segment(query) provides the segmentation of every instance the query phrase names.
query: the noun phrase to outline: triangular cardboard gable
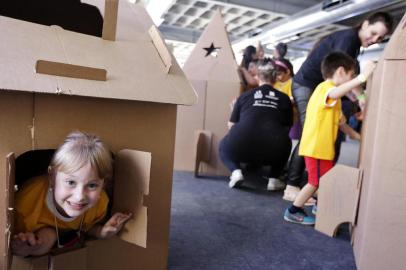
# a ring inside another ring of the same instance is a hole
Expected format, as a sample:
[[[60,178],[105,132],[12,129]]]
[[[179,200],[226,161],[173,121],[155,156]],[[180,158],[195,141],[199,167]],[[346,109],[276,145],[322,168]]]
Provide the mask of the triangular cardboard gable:
[[[194,49],[184,65],[184,71],[199,95],[198,104],[193,108],[184,108],[178,107],[178,116],[175,155],[175,169],[191,171],[199,171],[204,174],[219,175],[223,175],[228,174],[228,170],[224,166],[220,160],[218,154],[219,141],[224,137],[227,132],[227,123],[229,119],[231,111],[230,104],[232,100],[238,96],[239,92],[240,80],[237,70],[237,66],[220,11],[217,10],[212,19],[198,40]],[[203,151],[210,154],[209,162],[203,162],[195,169],[195,155],[197,146],[196,131],[205,130],[213,134],[209,149]],[[215,50],[210,54],[210,47],[220,48]]]
[[[237,71],[238,66],[237,66],[226,28],[220,10],[216,10],[211,20],[199,38],[193,50],[184,65],[183,69],[186,75],[189,80],[201,80],[210,81],[208,80],[231,82],[240,82],[240,81]],[[215,52],[211,55],[206,56],[207,52],[204,48],[208,48],[213,44],[214,47],[220,47],[217,51],[217,56],[214,56]]]
[[[195,93],[172,55],[171,67],[168,74],[164,69],[157,68],[166,64],[160,55],[168,54],[160,35],[151,36],[145,28],[148,21],[149,28],[154,27],[151,20],[138,24],[137,17],[146,18],[145,10],[125,1],[119,1],[117,32],[116,41],[109,41],[96,37],[64,30],[57,26],[45,26],[0,16],[0,29],[2,29],[2,39],[8,41],[0,43],[0,58],[3,63],[0,67],[0,89],[47,93],[85,96],[146,101],[176,104],[193,104],[196,99]],[[37,60],[42,60],[107,70],[107,81],[97,81],[41,74],[34,72]]]

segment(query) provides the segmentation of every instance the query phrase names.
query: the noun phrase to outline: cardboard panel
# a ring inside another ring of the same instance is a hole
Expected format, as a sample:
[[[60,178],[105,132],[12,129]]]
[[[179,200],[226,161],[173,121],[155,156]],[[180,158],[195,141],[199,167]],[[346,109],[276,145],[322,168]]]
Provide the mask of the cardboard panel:
[[[71,251],[54,256],[50,256],[50,259],[49,270],[68,270],[72,269],[77,270],[90,270],[87,266],[87,248],[82,248],[80,249]]]
[[[320,185],[318,192],[318,196],[317,215],[315,229],[330,236],[335,236],[337,228],[341,223],[348,222],[354,224],[361,185],[360,172],[358,169],[338,164],[334,167],[321,178]]]
[[[56,26],[45,26],[17,20],[5,17],[0,17],[0,26],[4,39],[8,41],[0,44],[0,58],[4,64],[0,68],[0,89],[9,89],[15,91],[22,91],[98,97],[158,102],[176,104],[193,104],[196,100],[196,95],[179,66],[171,55],[173,68],[169,75],[157,66],[162,66],[162,61],[150,37],[135,35],[132,39],[118,40],[114,42],[110,42],[97,37],[68,31]],[[33,73],[32,70],[39,59],[88,67],[95,67],[108,70],[109,78],[107,82],[103,82],[51,76]],[[119,19],[119,28],[122,23],[125,29],[138,28],[143,29],[146,25],[138,25],[139,21],[134,13],[135,10],[143,17],[148,16],[145,11],[140,8],[134,9],[128,1],[121,1],[123,8],[127,15],[124,19]]]
[[[6,210],[6,227],[3,231],[5,232],[5,245],[4,243],[5,250],[0,251],[4,257],[3,261],[4,263],[2,267],[4,269],[9,269],[11,265],[12,259],[12,253],[10,249],[10,243],[14,235],[13,231],[14,221],[14,195],[15,173],[15,158],[14,153],[10,153],[6,158],[6,188],[5,192]]]
[[[204,128],[206,96],[206,89],[207,81],[193,80],[191,82],[198,95],[198,103],[192,106],[177,106],[177,113],[176,135],[175,152],[175,161],[174,166],[175,170],[180,170],[193,171],[195,166],[194,152],[196,151],[195,146],[195,132]]]
[[[43,60],[38,60],[36,63],[35,69],[37,73],[52,75],[83,79],[103,81],[106,81],[107,72],[105,69],[101,69],[68,64],[49,61]]]
[[[49,267],[49,256],[47,255],[45,256],[37,257],[25,258],[14,256],[13,257],[12,263],[11,270],[49,270],[48,265]]]
[[[31,127],[33,119],[33,95],[24,93],[14,93],[2,90],[0,92],[0,107],[3,111],[0,115],[0,155],[3,159],[3,162],[0,162],[0,190],[4,191],[9,190],[11,191],[6,183],[7,182],[6,177],[8,174],[9,167],[5,161],[6,156],[11,152],[13,152],[18,155],[27,150],[31,149],[32,145],[31,132]],[[1,231],[6,233],[7,224],[6,218],[8,214],[8,201],[5,200],[5,196],[3,195],[0,200],[0,227]],[[0,257],[0,268],[8,263],[4,261],[7,257],[4,256],[4,252],[7,248],[6,234],[4,233],[0,233],[0,251],[2,255]]]
[[[114,195],[113,212],[129,212],[133,213],[133,217],[127,222],[120,234],[120,238],[126,241],[145,248],[147,247],[147,223],[148,219],[147,212],[147,207],[143,206],[144,202],[143,200],[144,196],[149,194],[149,189],[151,162],[151,153],[125,149],[118,152],[116,156],[115,163]],[[127,191],[131,189],[131,193]]]
[[[213,135],[211,132],[207,131],[196,131],[195,134],[196,139],[195,148],[195,153],[194,157],[195,162],[194,173],[195,177],[199,176],[200,168],[200,166],[202,162],[206,162],[206,163],[210,162],[212,141]]]
[[[118,259],[127,263],[123,269],[134,269],[134,265],[144,270],[166,269],[168,252],[169,228],[171,198],[176,117],[176,106],[172,105],[142,102],[125,101],[58,95],[42,95],[36,97],[35,109],[36,113],[35,138],[35,147],[39,149],[56,148],[63,140],[66,135],[73,130],[79,130],[99,135],[109,148],[115,153],[122,149],[135,149],[146,152],[150,152],[153,158],[151,165],[149,192],[147,204],[148,208],[148,228],[147,234],[148,243],[146,249],[120,240],[118,245],[117,256],[113,258],[107,257],[102,259],[98,254],[93,255],[104,265],[101,269],[115,269],[107,266],[119,265]],[[97,251],[101,253],[111,253],[110,246],[102,244],[106,251]]]
[[[364,131],[366,135],[373,134],[373,138],[366,136],[370,143],[365,148],[360,164],[364,170],[364,182],[361,193],[358,221],[354,233],[354,250],[358,269],[400,269],[404,266],[403,253],[403,248],[406,244],[406,236],[403,232],[406,219],[403,214],[406,210],[406,184],[404,180],[406,175],[406,153],[400,145],[406,135],[406,129],[403,124],[406,120],[406,94],[404,90],[406,79],[403,74],[406,69],[406,60],[382,60],[374,76],[371,91],[371,97]],[[386,254],[383,258],[380,254]]]
[[[225,167],[220,159],[218,151],[220,140],[228,133],[227,121],[228,123],[231,113],[230,103],[233,99],[238,97],[240,84],[236,82],[228,82],[208,81],[207,87],[206,108],[206,113],[204,129],[213,133],[211,157],[209,164],[204,164],[202,173],[216,175],[229,175],[229,170]]]

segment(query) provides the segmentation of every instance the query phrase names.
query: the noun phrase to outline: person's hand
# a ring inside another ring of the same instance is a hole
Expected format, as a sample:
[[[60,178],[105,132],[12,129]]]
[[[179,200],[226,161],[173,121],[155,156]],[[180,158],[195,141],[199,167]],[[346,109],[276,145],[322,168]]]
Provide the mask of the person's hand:
[[[14,235],[14,237],[11,242],[11,248],[13,253],[18,256],[22,256],[24,257],[30,255],[35,254],[36,251],[42,248],[42,242],[34,233],[30,232],[26,232],[24,233],[20,233],[16,235]]]
[[[107,238],[111,237],[115,235],[121,230],[125,223],[127,221],[131,218],[132,214],[133,213],[126,213],[128,214],[122,213],[115,213],[104,225],[101,229],[100,233],[100,237],[103,238]]]
[[[351,139],[359,141],[361,140],[361,136],[360,133],[353,131],[355,132],[350,133],[349,136]]]
[[[366,78],[368,78],[373,71],[376,67],[376,63],[372,61],[368,60],[365,64],[363,68],[362,73],[365,77]]]

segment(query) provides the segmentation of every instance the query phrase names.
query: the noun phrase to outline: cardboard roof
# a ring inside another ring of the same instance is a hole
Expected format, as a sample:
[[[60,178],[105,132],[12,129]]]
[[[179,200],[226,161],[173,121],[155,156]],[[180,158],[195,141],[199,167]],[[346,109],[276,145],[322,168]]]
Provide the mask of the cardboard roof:
[[[168,50],[159,32],[143,7],[123,1],[119,1],[116,41],[105,40],[97,37],[64,30],[57,26],[46,26],[0,16],[0,26],[3,42],[0,43],[0,89],[45,93],[52,93],[105,98],[147,101],[165,103],[190,105],[195,103],[197,98],[195,93],[173,56]],[[36,73],[35,69],[38,60],[42,60],[99,69],[107,71],[107,81],[63,77]],[[99,6],[104,4],[104,1],[96,1]],[[106,0],[107,3],[119,0]]]
[[[217,10],[211,20],[198,40],[191,54],[185,63],[183,69],[189,79],[194,80],[207,80],[222,81],[241,82],[237,71],[238,67],[232,50],[224,22],[220,11]],[[212,55],[207,55],[207,49],[213,44],[214,47],[221,48],[217,50],[217,58]]]

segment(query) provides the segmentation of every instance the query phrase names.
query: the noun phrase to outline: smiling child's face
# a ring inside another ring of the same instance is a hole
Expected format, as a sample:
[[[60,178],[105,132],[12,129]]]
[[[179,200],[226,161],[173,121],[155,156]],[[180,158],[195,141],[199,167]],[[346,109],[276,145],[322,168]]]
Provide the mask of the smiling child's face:
[[[54,198],[57,208],[61,215],[68,217],[78,217],[97,203],[100,197],[101,192],[103,189],[104,180],[100,179],[96,171],[92,168],[90,163],[88,163],[78,170],[72,173],[65,173],[60,171],[56,171],[54,183]]]

